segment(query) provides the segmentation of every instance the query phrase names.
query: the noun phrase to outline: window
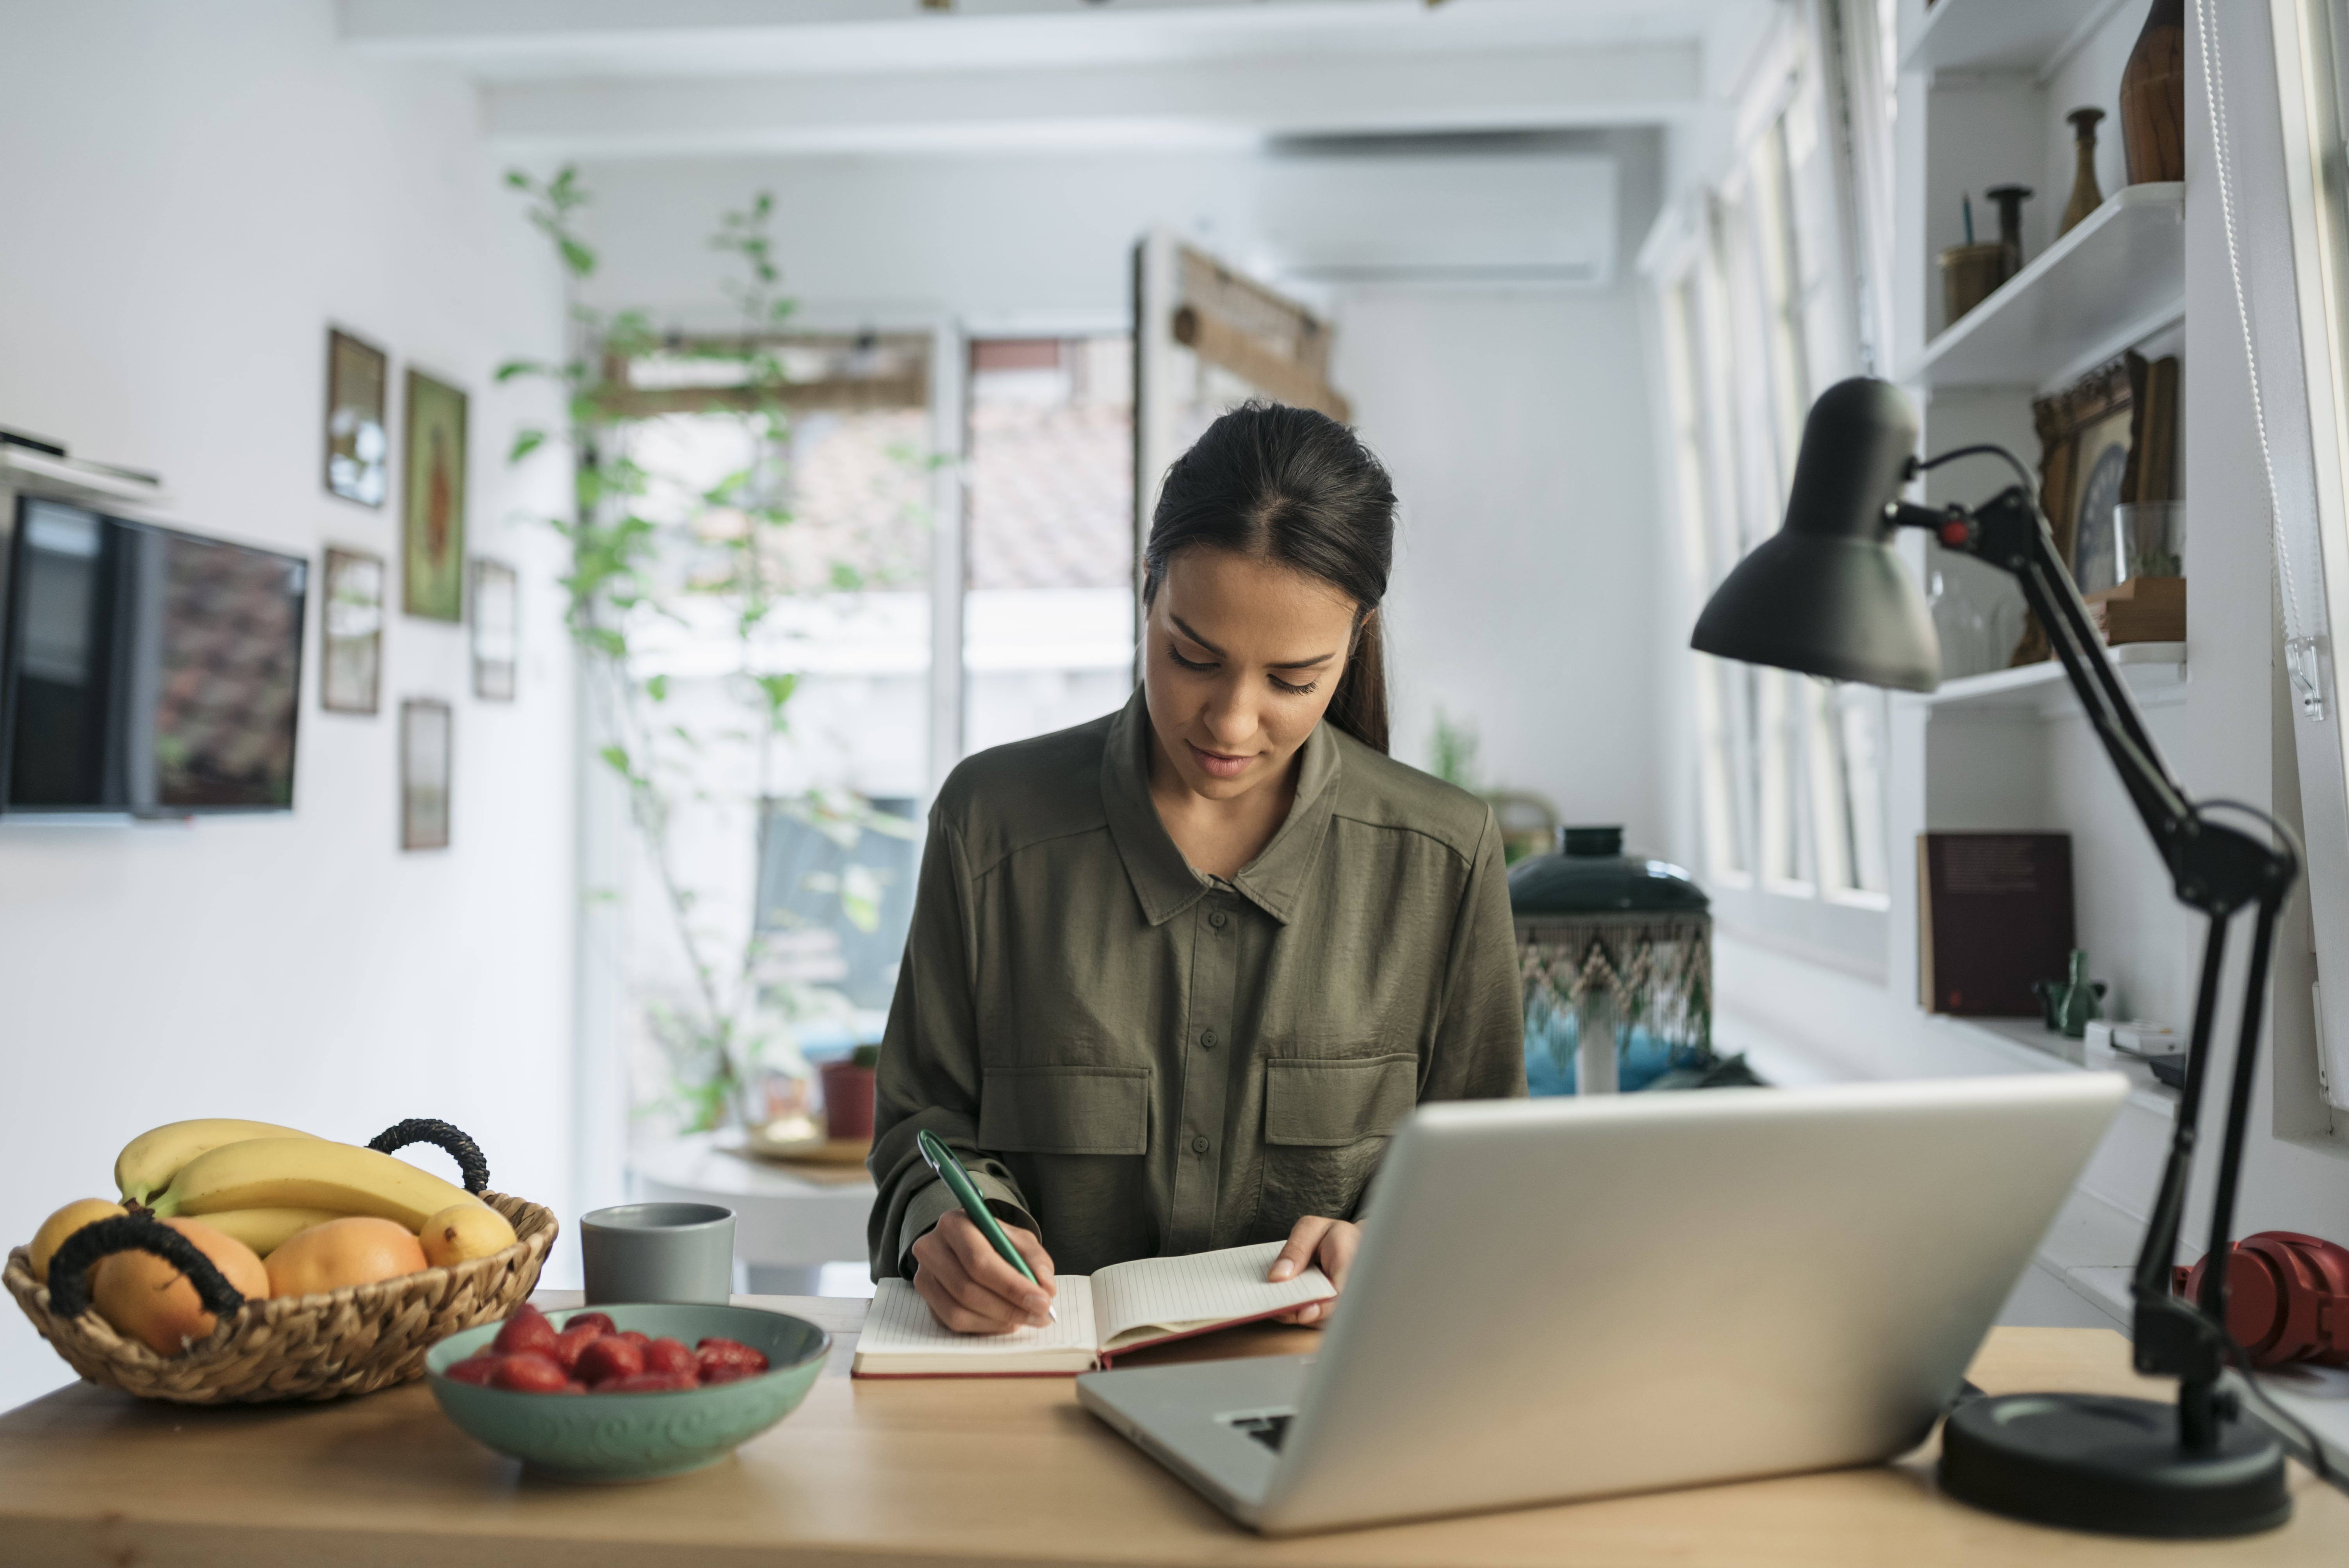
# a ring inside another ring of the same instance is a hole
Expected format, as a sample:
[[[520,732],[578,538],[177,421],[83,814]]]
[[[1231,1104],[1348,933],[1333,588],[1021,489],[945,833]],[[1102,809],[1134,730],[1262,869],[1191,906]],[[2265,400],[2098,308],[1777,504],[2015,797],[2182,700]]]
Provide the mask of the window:
[[[1699,342],[1702,327],[1699,284],[1692,268],[1663,291],[1661,318],[1664,365],[1671,428],[1672,495],[1680,524],[1681,552],[1691,602],[1701,602],[1718,578],[1720,511],[1713,488],[1713,463],[1708,451],[1709,425],[1702,389],[1707,384]],[[1753,864],[1746,834],[1745,793],[1736,786],[1744,774],[1734,751],[1741,727],[1730,716],[1739,706],[1740,666],[1695,655],[1699,666],[1692,687],[1700,764],[1700,810],[1709,872],[1714,882],[1741,887],[1751,885]]]
[[[973,751],[1079,724],[1121,707],[1131,691],[1135,612],[1133,529],[1133,377],[1131,339],[1118,336],[978,340],[970,344],[966,469],[965,748]]]
[[[1678,240],[1651,259],[1669,407],[1671,490],[1691,600],[1699,604],[1744,552],[1773,535],[1780,523],[1810,402],[1828,384],[1858,369],[1858,296],[1844,229],[1850,201],[1813,50],[1782,35],[1774,85],[1749,101],[1748,131],[1715,187],[1686,211]],[[1780,900],[1880,913],[1889,888],[1883,767],[1887,703],[1878,691],[1692,655],[1698,813],[1706,871],[1714,887]]]
[[[636,822],[604,888],[619,898],[636,1101],[692,1127],[717,1119],[719,1095],[740,1095],[740,1113],[764,1119],[799,1108],[781,1095],[803,1061],[878,1038],[907,928],[921,801],[929,792],[932,656],[932,438],[926,337],[867,335],[721,345],[679,343],[613,366],[616,419],[607,438],[643,483],[632,509],[657,542],[627,632],[641,703],[627,754]],[[752,351],[783,373],[750,399],[744,355]],[[622,832],[616,814],[590,816],[605,831]]]

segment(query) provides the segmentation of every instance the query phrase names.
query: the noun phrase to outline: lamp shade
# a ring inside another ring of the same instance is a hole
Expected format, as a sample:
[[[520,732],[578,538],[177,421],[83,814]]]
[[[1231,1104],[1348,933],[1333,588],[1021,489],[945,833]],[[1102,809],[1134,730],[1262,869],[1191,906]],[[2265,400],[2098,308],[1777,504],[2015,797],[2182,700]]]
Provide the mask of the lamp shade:
[[[1807,417],[1784,525],[1777,534],[1748,553],[1714,592],[1697,622],[1691,646],[1716,656],[1881,686],[1929,692],[1938,685],[1940,665],[1938,642],[1925,599],[1891,547],[1887,509],[1907,480],[1919,430],[1908,401],[1896,387],[1881,380],[1855,377],[1821,394]]]

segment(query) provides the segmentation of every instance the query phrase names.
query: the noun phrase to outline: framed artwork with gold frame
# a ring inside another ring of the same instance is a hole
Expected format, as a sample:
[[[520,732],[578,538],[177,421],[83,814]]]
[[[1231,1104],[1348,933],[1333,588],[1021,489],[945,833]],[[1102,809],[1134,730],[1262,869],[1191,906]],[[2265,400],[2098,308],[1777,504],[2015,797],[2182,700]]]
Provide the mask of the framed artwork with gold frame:
[[[2127,362],[2116,360],[2091,372],[2065,390],[2033,401],[2033,424],[2042,445],[2040,506],[2050,524],[2055,545],[2084,594],[2114,586],[2107,565],[2113,552],[2096,548],[2116,527],[2115,509],[2123,499],[2133,435],[2133,393]],[[2011,662],[2018,665],[2044,661],[2052,655],[2045,634],[2033,616]]]
[[[2112,530],[2114,508],[2123,500],[2133,434],[2133,389],[2126,361],[2117,360],[2098,368],[2064,391],[2033,402],[2033,421],[2043,447],[2041,505],[2054,529],[2056,544],[2084,593],[2114,585],[2108,582],[2081,580],[2080,572],[2100,554],[2094,547],[2097,534]]]
[[[326,419],[325,432],[324,484],[329,493],[367,506],[380,508],[388,496],[390,456],[388,438],[388,358],[384,351],[338,328],[328,329]]]
[[[402,500],[402,609],[409,615],[454,623],[461,621],[464,588],[468,441],[468,399],[464,392],[410,367],[406,379],[405,480]]]
[[[328,711],[371,715],[378,712],[384,623],[385,560],[374,553],[328,546],[325,552],[321,631],[323,648],[319,682],[320,707]]]

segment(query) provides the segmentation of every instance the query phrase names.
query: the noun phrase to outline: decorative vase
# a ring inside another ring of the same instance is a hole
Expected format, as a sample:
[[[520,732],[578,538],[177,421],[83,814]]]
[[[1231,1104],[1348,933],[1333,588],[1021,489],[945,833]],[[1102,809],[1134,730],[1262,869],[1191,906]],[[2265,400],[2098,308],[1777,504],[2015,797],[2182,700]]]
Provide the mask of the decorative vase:
[[[2119,104],[2129,183],[2178,181],[2184,179],[2184,0],[2153,0],[2147,20],[2130,55],[2121,80]]]
[[[2106,115],[2100,108],[2085,107],[2073,110],[2064,119],[2074,126],[2075,140],[2075,179],[2058,229],[2058,239],[2095,211],[2104,199],[2096,175],[2095,159],[2097,143],[2096,126]]]
[[[2017,185],[2005,185],[1988,189],[1984,193],[1998,210],[2000,227],[2000,246],[2004,254],[2004,276],[2000,281],[2002,284],[2022,270],[2023,263],[2021,228],[2021,204],[2034,194],[2033,189]]]
[[[1623,854],[1621,828],[1563,828],[1557,852],[1520,861],[1508,874],[1526,1013],[1529,1087],[1537,1093],[1589,1093],[1648,1088],[1708,1087],[1754,1080],[1741,1058],[1715,1059],[1710,1046],[1710,919],[1707,897],[1682,869],[1661,861]]]

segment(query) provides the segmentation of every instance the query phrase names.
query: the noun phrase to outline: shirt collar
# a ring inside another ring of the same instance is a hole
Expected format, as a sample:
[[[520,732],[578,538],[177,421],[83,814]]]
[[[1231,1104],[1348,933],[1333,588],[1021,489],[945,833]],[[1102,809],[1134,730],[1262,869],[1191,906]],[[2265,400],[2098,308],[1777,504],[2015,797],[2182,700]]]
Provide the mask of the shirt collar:
[[[1193,869],[1168,835],[1150,796],[1148,782],[1150,725],[1142,688],[1137,686],[1127,706],[1112,720],[1102,759],[1102,789],[1109,827],[1147,921],[1160,925],[1195,903],[1216,882]],[[1258,856],[1231,879],[1231,886],[1285,925],[1295,916],[1334,809],[1342,757],[1327,721],[1317,726],[1304,744],[1297,795],[1286,820]]]

